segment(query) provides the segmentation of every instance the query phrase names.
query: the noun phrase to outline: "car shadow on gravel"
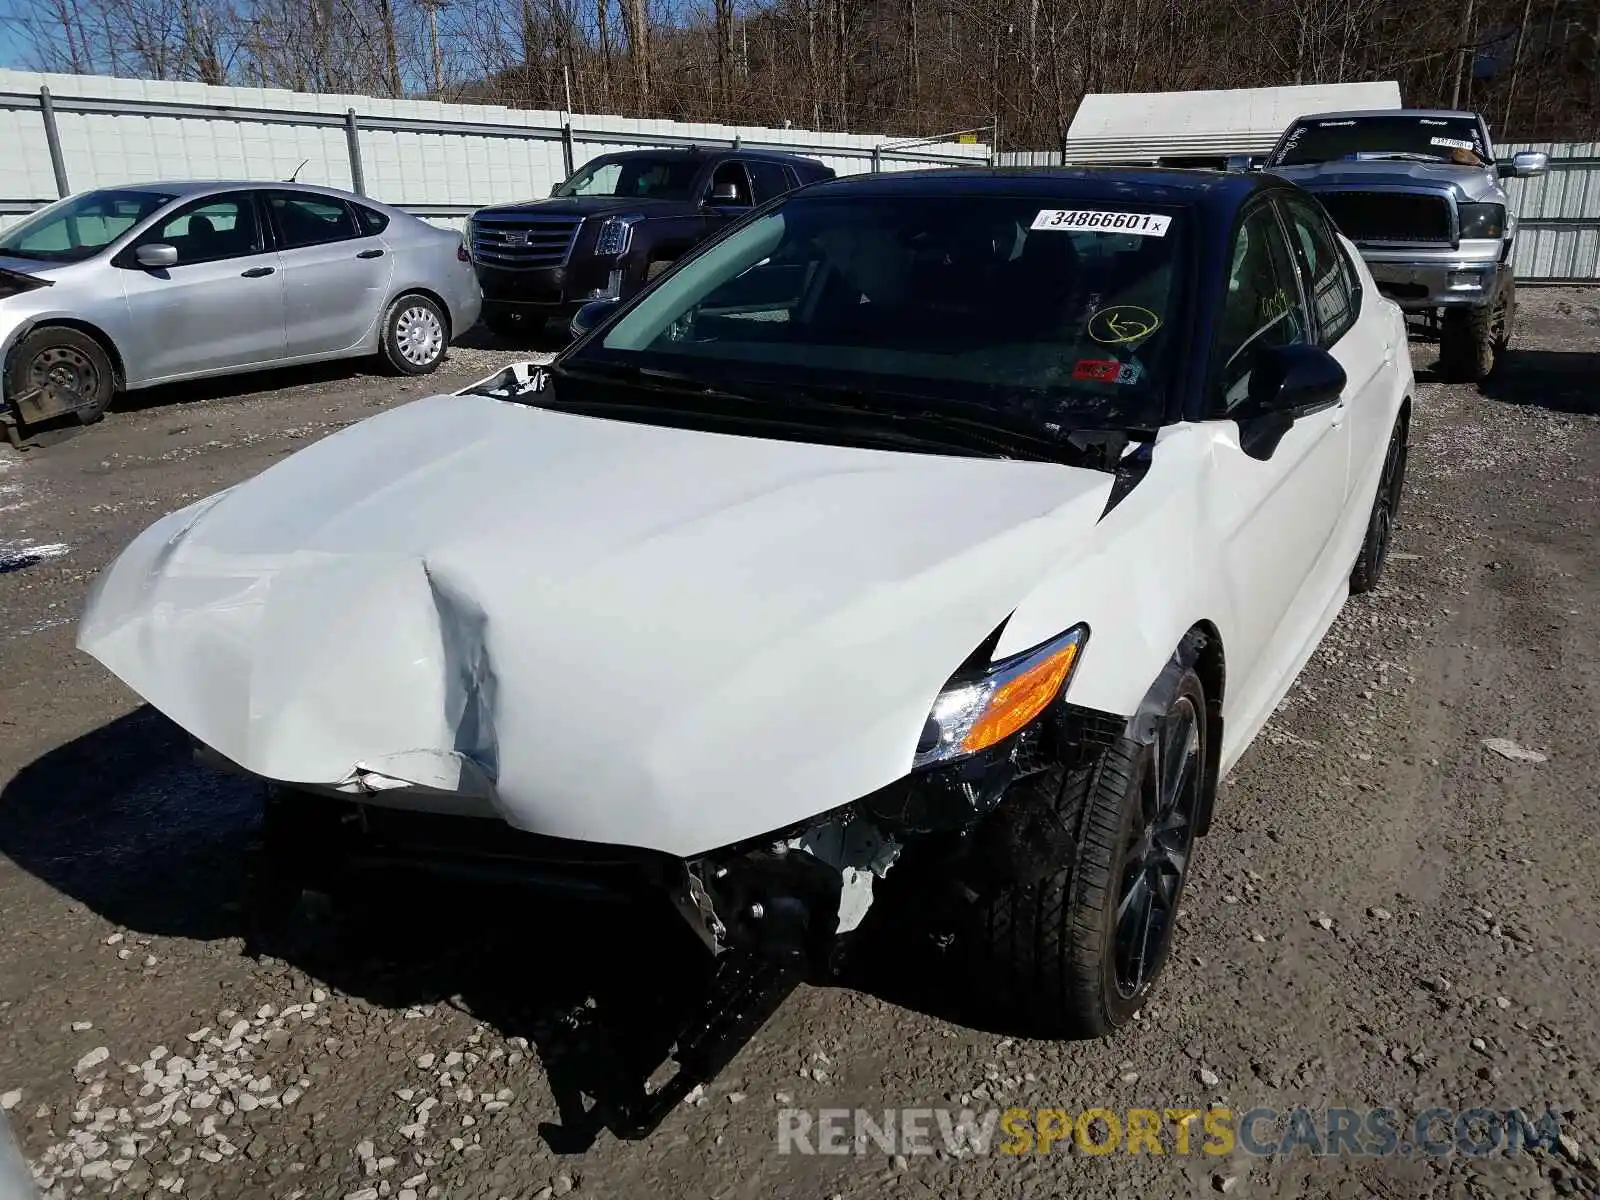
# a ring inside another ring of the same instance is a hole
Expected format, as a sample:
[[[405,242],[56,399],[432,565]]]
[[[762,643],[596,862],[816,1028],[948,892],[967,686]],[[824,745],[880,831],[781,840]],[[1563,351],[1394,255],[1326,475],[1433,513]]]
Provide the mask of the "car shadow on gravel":
[[[464,348],[502,352],[526,351],[546,354],[558,352],[571,341],[570,333],[555,321],[531,326],[519,336],[513,337],[498,334],[480,323],[463,335],[455,344]]]
[[[195,762],[187,735],[153,709],[144,706],[53,750],[26,766],[0,792],[0,855],[129,933],[202,942],[236,942],[242,953],[283,962],[328,987],[397,1012],[421,1004],[449,1004],[509,1036],[525,1037],[546,1070],[560,1119],[540,1126],[542,1138],[558,1153],[582,1153],[607,1129],[622,1137],[644,1137],[700,1083],[710,1082],[792,989],[794,978],[777,974],[732,976],[699,945],[681,918],[667,906],[573,907],[524,890],[404,876],[368,878],[326,911],[304,899],[284,914],[264,910],[252,861],[259,834],[260,790],[256,785]]]
[[[1513,348],[1506,353],[1494,374],[1479,385],[1481,393],[1490,399],[1510,404],[1534,406],[1557,412],[1585,415],[1600,415],[1600,352],[1543,350]]]

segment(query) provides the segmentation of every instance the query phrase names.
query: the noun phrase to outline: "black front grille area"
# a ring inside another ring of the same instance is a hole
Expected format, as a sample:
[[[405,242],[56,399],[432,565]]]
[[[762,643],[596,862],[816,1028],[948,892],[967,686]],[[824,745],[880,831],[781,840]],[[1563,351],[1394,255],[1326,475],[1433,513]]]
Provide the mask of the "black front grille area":
[[[488,266],[517,269],[559,266],[566,262],[583,218],[576,215],[481,214],[472,218],[472,238],[474,259]]]
[[[1441,195],[1380,191],[1336,191],[1317,192],[1319,199],[1342,233],[1356,243],[1452,245],[1454,238],[1449,201]]]

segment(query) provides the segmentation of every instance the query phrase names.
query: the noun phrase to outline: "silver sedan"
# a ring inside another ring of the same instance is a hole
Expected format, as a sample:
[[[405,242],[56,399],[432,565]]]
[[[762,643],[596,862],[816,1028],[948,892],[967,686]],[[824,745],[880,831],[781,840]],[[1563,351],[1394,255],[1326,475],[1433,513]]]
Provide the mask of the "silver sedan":
[[[65,198],[0,234],[0,422],[27,424],[72,413],[87,424],[99,418],[115,393],[195,377],[372,354],[406,375],[434,371],[452,339],[477,322],[482,296],[462,237],[364,197],[321,187],[278,183],[182,182],[94,190]]]

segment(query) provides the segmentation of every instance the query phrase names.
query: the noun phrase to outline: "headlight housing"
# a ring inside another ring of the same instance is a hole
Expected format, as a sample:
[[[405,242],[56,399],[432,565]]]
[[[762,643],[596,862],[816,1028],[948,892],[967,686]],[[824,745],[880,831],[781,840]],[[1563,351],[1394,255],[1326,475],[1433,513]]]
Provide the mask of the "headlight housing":
[[[631,234],[633,226],[641,217],[635,215],[607,217],[601,225],[596,239],[595,254],[602,257],[618,257],[626,254],[631,242]]]
[[[992,665],[975,677],[951,681],[936,699],[915,753],[914,769],[963,757],[994,745],[1027,726],[1064,692],[1078,662],[1089,631],[1081,624],[1046,643]]]
[[[1492,203],[1463,203],[1458,208],[1461,239],[1482,239],[1503,237],[1506,225],[1506,210],[1503,205]]]

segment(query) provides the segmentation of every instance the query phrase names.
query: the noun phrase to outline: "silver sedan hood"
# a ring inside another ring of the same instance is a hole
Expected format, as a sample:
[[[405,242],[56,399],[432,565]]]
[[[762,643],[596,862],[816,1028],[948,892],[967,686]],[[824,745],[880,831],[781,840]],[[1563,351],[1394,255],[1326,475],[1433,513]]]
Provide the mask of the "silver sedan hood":
[[[1109,474],[1051,464],[845,448],[678,430],[536,409],[476,396],[434,396],[330,436],[232,489],[164,518],[138,538],[95,584],[78,644],[203,743],[255,776],[317,787],[472,798],[523,830],[689,855],[783,827],[873,791],[907,772],[932,701],[948,677],[1044,574],[1091,535],[1112,486]]]

